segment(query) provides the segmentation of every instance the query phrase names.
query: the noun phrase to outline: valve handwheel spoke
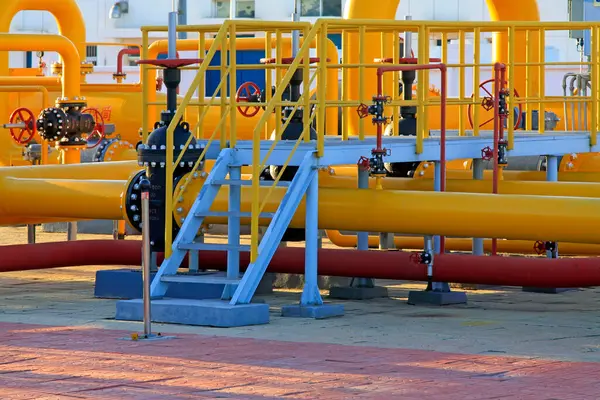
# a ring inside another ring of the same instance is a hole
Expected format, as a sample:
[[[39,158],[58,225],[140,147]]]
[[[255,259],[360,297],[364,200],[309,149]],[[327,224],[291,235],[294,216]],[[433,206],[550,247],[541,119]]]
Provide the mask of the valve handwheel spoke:
[[[481,99],[480,106],[486,111],[493,111],[495,102],[495,97],[492,93],[492,91],[488,90],[487,85],[491,88],[494,82],[494,79],[489,79],[480,83],[478,89],[484,90],[485,94]],[[474,105],[469,103],[468,108],[468,120],[471,128],[475,127],[474,126]],[[518,109],[518,115],[514,125],[514,129],[518,129],[521,123],[522,115],[522,104],[520,103],[517,105]],[[478,126],[481,128],[494,120],[494,116],[493,116]],[[516,87],[513,91],[513,96],[517,98],[519,97],[518,90],[517,92]],[[505,88],[507,86],[507,82],[505,80],[504,84]],[[474,98],[474,92],[471,97]]]
[[[35,123],[35,118],[33,114],[29,109],[21,107],[14,110],[9,117],[9,122],[12,124],[23,124],[24,126],[20,128],[9,128],[10,135],[17,144],[24,145],[30,142],[34,137],[36,132]]]
[[[91,114],[95,121],[94,130],[88,134],[86,140],[88,144],[87,148],[89,149],[94,148],[100,144],[105,137],[105,125],[104,120],[102,114],[98,109],[94,108],[87,108],[81,111],[84,113]],[[94,136],[98,136],[98,140],[92,145],[89,145],[90,138]]]
[[[260,96],[261,91],[259,86],[253,82],[248,81],[242,84],[238,89],[236,93],[236,103],[249,103]],[[253,117],[259,113],[260,107],[256,106],[249,106],[245,105],[241,106],[238,105],[237,108],[238,112],[244,116],[249,118]]]

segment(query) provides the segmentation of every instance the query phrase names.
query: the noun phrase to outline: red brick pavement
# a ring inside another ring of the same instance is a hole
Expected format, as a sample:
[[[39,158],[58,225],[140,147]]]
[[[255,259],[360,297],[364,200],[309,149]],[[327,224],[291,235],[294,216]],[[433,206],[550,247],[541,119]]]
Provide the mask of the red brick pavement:
[[[583,363],[476,355],[451,354],[428,351],[287,342],[191,335],[176,335],[176,339],[148,342],[121,340],[128,333],[107,330],[0,323],[0,399],[174,399],[231,398],[251,399],[343,399],[362,398],[385,399],[421,399],[427,395],[440,399],[600,399],[600,363]]]

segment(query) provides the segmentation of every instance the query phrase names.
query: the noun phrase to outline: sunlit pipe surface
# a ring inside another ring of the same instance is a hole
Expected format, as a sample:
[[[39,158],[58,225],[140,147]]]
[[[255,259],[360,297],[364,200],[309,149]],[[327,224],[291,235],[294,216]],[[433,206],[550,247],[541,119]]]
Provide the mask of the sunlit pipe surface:
[[[486,0],[492,21],[539,21],[539,12],[536,0]],[[345,5],[344,12],[344,19],[383,20],[396,20],[397,12],[401,0],[380,0],[376,4],[363,0],[348,0]],[[359,69],[352,68],[348,70],[348,82],[346,82],[350,99],[359,99],[366,104],[376,92],[376,71],[372,68],[366,68],[364,78],[365,98],[360,99],[359,86]],[[525,32],[517,32],[515,40],[515,62],[522,63],[526,61],[528,47],[531,51],[527,62],[536,63],[539,56],[537,34],[530,33],[529,40],[525,40]],[[382,36],[378,33],[368,33],[364,36],[368,44],[364,46],[364,58],[366,63],[373,63],[375,58],[382,58],[381,49],[385,46],[387,54],[392,54],[392,44],[391,35],[387,35],[386,43],[382,47]],[[508,33],[494,35],[494,51],[493,62],[507,62],[508,44]],[[354,64],[360,63],[359,44],[359,38],[357,33],[350,33],[347,46],[351,49],[349,53],[349,63]],[[525,67],[516,67],[514,85],[518,91],[525,89]],[[350,135],[357,135],[359,130],[358,115],[349,112],[348,127]],[[537,91],[538,73],[536,68],[531,68],[529,73],[531,88]],[[365,124],[365,133],[375,134],[375,127],[370,124]],[[386,93],[391,94],[391,87],[386,87]]]
[[[386,232],[401,232],[405,234],[434,234],[457,237],[480,237],[531,240],[549,240],[579,243],[600,244],[600,232],[596,228],[600,222],[600,199],[583,198],[515,195],[502,195],[426,192],[321,188],[319,192],[319,228],[324,229],[335,229],[345,231]],[[203,179],[192,179],[180,204],[187,213],[203,183]],[[286,188],[274,188],[272,193],[266,200],[264,212],[275,212],[283,198]],[[212,211],[227,211],[228,188],[222,186],[212,207]],[[289,226],[298,229],[304,226],[304,203],[301,203]],[[251,203],[251,188],[242,187],[242,211],[249,212]],[[226,223],[226,218],[208,217],[206,223]],[[260,188],[259,195],[261,203],[265,200],[269,188]],[[249,218],[242,218],[242,223],[248,224]],[[549,219],[548,209],[552,213]],[[262,220],[263,225],[269,221]]]
[[[141,170],[136,161],[119,161],[121,162],[103,163],[88,163],[65,166],[58,165],[36,166],[22,166],[6,168],[0,168],[0,178],[26,178],[49,179],[90,180],[103,179],[126,180],[135,172]]]
[[[445,254],[436,257],[433,271],[435,280],[449,282],[513,286],[546,287],[583,287],[600,285],[600,262],[596,258],[588,259],[583,258],[567,259],[487,257],[464,255]],[[83,241],[4,246],[0,247],[0,272],[89,265],[141,265],[141,241]],[[426,266],[413,263],[410,252],[367,251],[320,249],[318,255],[319,271],[322,275],[417,281],[427,281]],[[269,266],[267,272],[304,274],[304,248],[278,248]],[[225,270],[227,253],[218,251],[201,251],[199,255],[202,268]],[[244,271],[249,261],[249,252],[240,252],[240,269]]]
[[[497,250],[501,253],[524,254],[535,254],[534,241],[518,240],[498,240],[497,245]],[[561,255],[578,256],[596,256],[600,255],[600,245],[569,243],[561,242],[559,245],[559,251]],[[326,233],[329,240],[335,245],[340,247],[353,248],[357,247],[357,236],[349,234],[342,234],[338,231],[332,230],[327,230]],[[397,249],[423,249],[423,238],[419,237],[397,236],[393,239]],[[473,244],[472,239],[462,238],[446,238],[446,250],[453,251],[471,252]],[[380,236],[371,235],[368,242],[370,248],[378,248],[380,243]],[[492,246],[492,240],[484,240],[484,251],[491,252]]]
[[[502,180],[521,181],[546,181],[546,172],[542,171],[524,171],[506,170],[502,172]],[[559,172],[558,177],[560,182],[600,182],[600,172]],[[457,180],[455,179],[469,180],[473,179],[472,171],[448,170],[447,173],[447,179]],[[427,168],[423,176],[417,177],[415,179],[433,179],[433,168]],[[492,179],[492,171],[487,169],[484,173],[484,180]]]
[[[498,182],[498,194],[521,194],[541,196],[566,196],[600,198],[600,184],[589,182],[559,182],[561,183],[542,181],[518,181],[507,180]],[[427,191],[434,191],[433,179],[387,178],[382,180],[383,189],[394,190]],[[446,191],[450,192],[471,193],[492,193],[493,182],[489,180],[470,180],[453,179],[446,181]],[[323,172],[319,177],[321,187],[357,188],[357,178],[346,176],[332,176]],[[375,183],[373,179],[368,182],[371,188],[375,188]]]
[[[19,215],[25,218],[43,218],[47,217],[55,220],[62,218],[66,220],[93,219],[119,220],[123,218],[123,211],[121,207],[121,196],[127,181],[88,180],[16,178],[6,177],[0,179],[0,185],[4,198],[0,205],[0,224],[7,224]],[[31,201],[36,201],[34,207]]]
[[[337,100],[339,96],[339,87],[338,70],[334,68],[328,68],[327,74],[327,94],[326,98],[329,100]],[[235,44],[237,50],[265,50],[265,38],[237,38]],[[328,134],[337,134],[338,124],[338,109],[329,107],[326,111],[327,115],[326,121]],[[148,49],[148,59],[156,59],[160,53],[168,51],[168,40],[159,40],[152,43]],[[177,41],[177,50],[182,51],[197,51],[199,44],[198,39],[182,39]],[[327,42],[327,55],[330,64],[338,64],[339,57],[337,49],[334,43],[328,39]],[[291,37],[281,37],[282,50],[282,57],[287,57],[291,56]],[[149,126],[153,126],[157,114],[156,107],[152,106],[149,109]],[[148,69],[143,79],[148,82],[152,82],[152,77],[155,72]],[[205,39],[205,51],[209,50],[215,40],[212,39]],[[152,102],[156,101],[156,91],[150,90],[148,101]],[[277,43],[276,38],[272,38],[271,44],[271,48],[275,50]],[[312,44],[313,49],[317,45],[316,39]],[[216,116],[214,118],[218,121],[220,117]],[[304,42],[301,38],[300,45]],[[249,119],[240,116],[238,118]],[[252,125],[252,131],[255,125]],[[238,81],[238,85],[242,83]],[[256,118],[260,118],[260,114]],[[228,41],[225,42],[229,45]]]
[[[80,97],[80,60],[78,52],[73,42],[62,36],[56,35],[28,34],[16,34],[0,33],[0,52],[17,51],[54,51],[59,53],[63,59],[63,65],[62,94],[71,100],[75,97]]]

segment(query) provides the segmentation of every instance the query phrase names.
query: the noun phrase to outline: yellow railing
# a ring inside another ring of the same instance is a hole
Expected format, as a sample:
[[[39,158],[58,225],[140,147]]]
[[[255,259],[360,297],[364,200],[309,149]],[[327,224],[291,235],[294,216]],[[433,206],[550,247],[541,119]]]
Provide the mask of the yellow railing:
[[[503,62],[507,68],[507,86],[510,94],[517,88],[520,97],[508,96],[508,109],[512,110],[519,105],[526,111],[526,128],[531,131],[533,110],[538,109],[538,133],[544,134],[544,110],[551,110],[560,115],[565,96],[547,96],[545,80],[548,67],[564,66],[590,68],[592,91],[588,96],[569,97],[568,102],[578,102],[590,109],[588,127],[591,145],[595,144],[600,118],[599,98],[600,24],[585,23],[495,22],[464,22],[319,19],[316,23],[231,20],[217,26],[181,26],[177,30],[198,33],[198,54],[203,60],[189,89],[181,101],[174,119],[168,129],[168,148],[172,148],[172,135],[176,125],[188,107],[199,107],[195,137],[204,138],[203,123],[210,107],[220,107],[219,122],[208,138],[210,143],[218,138],[221,148],[235,146],[238,140],[236,110],[239,105],[234,94],[237,87],[236,72],[241,69],[264,69],[266,74],[266,98],[263,103],[251,103],[264,111],[253,128],[252,143],[252,180],[251,257],[254,261],[258,255],[258,230],[259,216],[267,199],[259,199],[259,176],[289,123],[280,121],[282,107],[290,107],[292,115],[299,109],[303,109],[303,133],[293,145],[288,158],[275,181],[276,185],[301,142],[310,140],[310,127],[316,118],[317,139],[315,143],[316,156],[323,156],[325,139],[325,116],[333,109],[342,111],[342,139],[359,138],[375,134],[375,127],[367,120],[358,118],[355,108],[364,103],[370,104],[377,91],[376,69],[384,64],[379,60],[391,58],[390,64],[397,64],[402,56],[399,51],[400,37],[405,32],[413,32],[417,45],[414,52],[418,64],[428,64],[432,53],[431,38],[441,38],[440,58],[450,71],[454,71],[458,84],[458,96],[450,96],[447,101],[449,119],[446,128],[458,130],[460,136],[481,134],[480,123],[489,119],[481,108],[482,97],[478,89],[484,69],[493,67],[493,63],[482,62],[482,35],[491,34],[504,45],[502,54],[497,54],[494,61]],[[416,94],[411,101],[401,100],[398,88],[400,72],[383,75],[383,94],[391,96],[391,103],[386,106],[386,116],[392,116],[396,130],[401,106],[417,106],[416,153],[422,153],[424,142],[439,119],[440,98],[430,90],[430,71],[417,71]],[[591,56],[589,62],[546,62],[545,39],[546,32],[586,29],[591,32]],[[271,57],[275,37],[275,62],[269,65],[236,65],[236,35],[245,32],[264,33],[266,56]],[[295,30],[300,31],[302,38],[300,49],[291,63],[282,63],[281,40]],[[302,94],[297,102],[283,101],[282,96],[299,67],[303,75]],[[325,95],[328,73],[331,69],[340,70],[342,90],[340,99],[330,99]],[[341,33],[343,42],[342,64],[327,59],[330,32]],[[204,99],[204,75],[210,69],[221,70],[221,82],[210,99]],[[168,256],[171,250],[171,214],[180,194],[175,192],[174,197],[167,196],[166,240]],[[167,151],[167,193],[172,192],[172,173],[181,158],[174,160],[171,153]],[[149,31],[166,31],[166,27],[143,27],[142,32],[142,59],[147,56]],[[458,63],[452,63],[448,57],[448,38],[458,41]],[[514,148],[514,113],[509,112],[507,134],[509,150]],[[159,104],[144,101],[143,134],[149,133],[148,107]],[[260,142],[272,134],[273,138],[265,156],[261,157]],[[316,41],[318,63],[310,65],[310,47]],[[472,95],[467,92],[467,72],[472,69]],[[221,51],[220,66],[209,66],[217,51]],[[468,108],[472,109],[472,132],[467,126]],[[144,99],[151,88],[152,82],[143,82]],[[222,95],[218,98],[228,82],[231,93],[229,97]],[[472,60],[467,60],[466,49],[473,44]],[[193,94],[199,88],[201,93],[198,101],[191,101]],[[315,98],[311,100],[311,85],[316,80]],[[193,172],[200,167],[204,154],[194,165]],[[205,52],[205,42],[212,38],[212,45]],[[269,89],[272,85],[276,87],[274,95]],[[151,67],[143,66],[144,72]]]

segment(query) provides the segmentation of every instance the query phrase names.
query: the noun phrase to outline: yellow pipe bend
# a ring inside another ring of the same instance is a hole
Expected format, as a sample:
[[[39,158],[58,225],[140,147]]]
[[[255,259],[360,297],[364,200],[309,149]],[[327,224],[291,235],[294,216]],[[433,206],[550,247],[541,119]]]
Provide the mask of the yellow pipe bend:
[[[72,100],[80,97],[80,84],[79,80],[80,72],[80,59],[75,45],[68,39],[62,36],[56,35],[26,34],[14,34],[0,33],[0,51],[30,51],[37,50],[58,52],[64,60],[64,68],[62,82],[62,94]]]

